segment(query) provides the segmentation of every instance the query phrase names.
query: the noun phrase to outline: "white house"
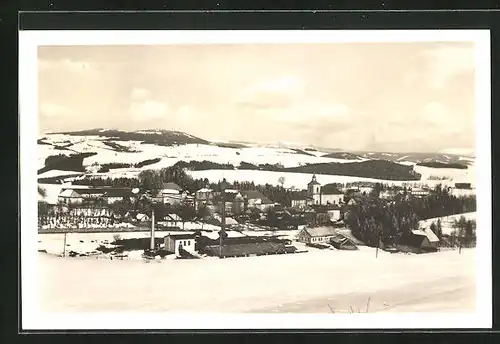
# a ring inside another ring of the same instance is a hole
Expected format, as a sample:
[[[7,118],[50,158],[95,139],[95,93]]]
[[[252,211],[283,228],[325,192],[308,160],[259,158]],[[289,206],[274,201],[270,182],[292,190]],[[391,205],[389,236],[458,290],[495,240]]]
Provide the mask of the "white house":
[[[60,193],[58,197],[58,201],[63,203],[66,204],[80,204],[83,202],[83,198],[81,194],[74,190],[70,189],[65,189]]]
[[[197,190],[195,194],[195,201],[196,199],[195,205],[196,209],[202,205],[206,205],[213,199],[214,195],[214,193],[212,189],[207,188],[204,188]]]
[[[181,189],[177,184],[169,182],[167,183],[163,183],[162,188],[159,192],[159,198],[161,198],[162,199],[164,204],[171,204],[171,205],[180,203],[182,198],[181,191]]]
[[[327,213],[330,219],[330,221],[335,222],[339,220],[340,220],[341,216],[341,212],[340,208],[335,208],[327,210]]]
[[[140,213],[136,215],[136,220],[140,222],[145,222],[150,221],[150,217],[146,214],[142,213]]]
[[[168,214],[164,216],[163,221],[160,223],[168,227],[178,227],[178,224],[183,221],[182,220],[179,215],[175,214]]]
[[[306,228],[301,230],[298,235],[298,240],[299,242],[312,244],[317,243],[329,243],[330,238],[334,237],[337,233],[335,228],[329,227],[316,227],[312,228]]]
[[[165,250],[173,253],[177,256],[181,255],[180,254],[180,248],[188,252],[193,253],[195,252],[195,234],[189,234],[181,233],[179,234],[168,234],[164,239]]]

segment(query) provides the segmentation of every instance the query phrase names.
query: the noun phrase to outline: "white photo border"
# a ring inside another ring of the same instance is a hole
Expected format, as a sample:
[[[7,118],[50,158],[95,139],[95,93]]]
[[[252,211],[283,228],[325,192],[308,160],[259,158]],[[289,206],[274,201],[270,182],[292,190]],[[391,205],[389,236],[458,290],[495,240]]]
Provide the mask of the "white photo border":
[[[492,328],[492,283],[491,160],[491,91],[490,68],[490,30],[326,30],[214,31],[148,31],[99,31],[19,31],[20,160],[21,182],[21,236],[22,330],[88,330],[199,329],[373,329],[464,328]],[[474,42],[476,49],[476,121],[477,205],[477,222],[478,230],[477,249],[477,308],[475,313],[461,314],[422,313],[414,314],[326,314],[322,315],[264,314],[225,314],[175,313],[110,313],[49,314],[40,312],[38,294],[37,211],[37,170],[36,163],[38,127],[37,48],[44,45],[129,45],[255,43],[273,44],[296,43],[350,43],[355,42]]]

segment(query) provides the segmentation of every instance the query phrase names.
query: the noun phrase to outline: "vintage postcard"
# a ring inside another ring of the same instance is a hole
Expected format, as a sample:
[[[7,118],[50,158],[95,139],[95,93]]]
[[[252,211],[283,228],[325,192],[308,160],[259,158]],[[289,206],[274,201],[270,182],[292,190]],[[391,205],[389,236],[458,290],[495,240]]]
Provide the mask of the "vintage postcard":
[[[322,31],[136,31],[20,32],[20,67],[22,311],[22,329],[227,329],[491,328],[490,36],[486,30]]]

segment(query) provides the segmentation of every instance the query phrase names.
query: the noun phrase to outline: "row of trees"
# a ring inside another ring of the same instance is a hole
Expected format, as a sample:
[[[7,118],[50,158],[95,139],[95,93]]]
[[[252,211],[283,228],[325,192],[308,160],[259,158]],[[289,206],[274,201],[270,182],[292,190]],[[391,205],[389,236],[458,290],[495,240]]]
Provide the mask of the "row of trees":
[[[454,229],[450,234],[449,244],[451,247],[462,246],[468,247],[474,245],[476,241],[476,221],[472,219],[466,219],[465,216],[460,216],[460,218],[454,220],[452,226]],[[431,222],[430,229],[434,231],[440,240],[441,240],[443,236],[442,231],[440,218],[437,222]]]
[[[384,244],[395,244],[409,235],[413,229],[418,229],[418,221],[426,219],[447,216],[459,213],[476,211],[476,203],[475,196],[457,197],[448,193],[447,189],[438,185],[429,196],[422,198],[411,198],[408,200],[398,199],[394,201],[384,201],[374,197],[364,197],[355,205],[350,207],[348,211],[345,215],[345,223],[351,228],[353,235],[370,246],[378,246],[381,241]]]

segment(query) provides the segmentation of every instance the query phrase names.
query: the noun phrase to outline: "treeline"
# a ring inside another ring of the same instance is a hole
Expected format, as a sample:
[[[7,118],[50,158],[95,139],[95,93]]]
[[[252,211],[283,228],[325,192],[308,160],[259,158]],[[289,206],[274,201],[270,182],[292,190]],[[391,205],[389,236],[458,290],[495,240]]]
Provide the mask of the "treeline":
[[[420,166],[435,168],[442,168],[461,169],[466,169],[469,167],[468,166],[463,164],[457,163],[452,163],[434,162],[420,162],[415,165]]]
[[[257,165],[242,161],[238,167],[231,164],[223,164],[207,161],[192,161],[188,162],[182,161],[175,164],[181,167],[196,171],[217,169],[224,170],[242,169],[247,170],[261,170],[281,172],[311,173],[333,175],[339,175],[390,180],[420,180],[421,175],[415,172],[412,166],[408,166],[384,160],[371,160],[367,161],[346,163],[330,163],[308,164],[303,166],[291,167],[286,168],[279,164],[261,164]]]
[[[111,163],[101,164],[98,173],[102,173],[111,171],[109,170],[111,169],[128,168],[140,168],[157,163],[162,159],[160,158],[155,158],[151,159],[148,159],[135,164],[127,163]]]
[[[379,240],[386,245],[395,244],[407,238],[411,231],[418,228],[418,221],[431,218],[442,217],[462,213],[476,211],[476,196],[457,197],[448,193],[447,189],[437,185],[434,191],[429,196],[422,198],[414,198],[404,199],[402,195],[392,202],[388,202],[372,197],[367,197],[350,208],[345,215],[345,223],[351,228],[353,235],[370,246],[378,246]]]
[[[45,167],[39,170],[38,173],[43,173],[50,170],[59,170],[68,171],[83,172],[86,170],[83,166],[83,161],[85,158],[98,154],[93,152],[88,152],[84,153],[73,154],[69,156],[62,154],[48,156],[44,161]]]

